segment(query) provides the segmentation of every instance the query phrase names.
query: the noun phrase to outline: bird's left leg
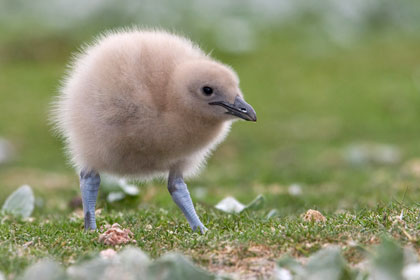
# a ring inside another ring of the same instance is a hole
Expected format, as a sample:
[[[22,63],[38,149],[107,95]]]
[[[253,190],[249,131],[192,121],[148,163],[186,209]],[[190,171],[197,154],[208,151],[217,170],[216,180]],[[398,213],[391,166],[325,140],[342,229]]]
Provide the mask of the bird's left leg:
[[[94,171],[90,171],[82,170],[80,174],[80,186],[82,197],[83,208],[84,216],[84,222],[85,230],[92,230],[96,229],[95,209],[98,192],[100,184],[100,177],[98,173]]]
[[[183,212],[189,224],[193,231],[199,230],[203,234],[208,230],[202,223],[197,215],[191,198],[186,184],[183,179],[182,173],[174,170],[171,170],[169,174],[168,183],[168,189],[171,195],[173,200]]]

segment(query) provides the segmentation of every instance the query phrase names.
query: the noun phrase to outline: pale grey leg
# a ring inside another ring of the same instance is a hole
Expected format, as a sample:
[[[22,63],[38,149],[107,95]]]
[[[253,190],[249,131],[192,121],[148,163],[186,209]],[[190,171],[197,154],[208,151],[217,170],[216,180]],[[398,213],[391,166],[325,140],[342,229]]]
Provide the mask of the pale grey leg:
[[[173,200],[183,212],[189,224],[193,231],[199,230],[203,234],[208,230],[201,222],[195,211],[187,186],[184,181],[182,175],[178,172],[174,171],[170,171],[168,182],[168,189],[171,195]]]
[[[96,230],[95,210],[96,202],[99,188],[100,184],[100,177],[98,173],[94,171],[88,171],[82,170],[80,174],[80,186],[82,197],[83,208],[84,214],[84,222],[85,230]]]

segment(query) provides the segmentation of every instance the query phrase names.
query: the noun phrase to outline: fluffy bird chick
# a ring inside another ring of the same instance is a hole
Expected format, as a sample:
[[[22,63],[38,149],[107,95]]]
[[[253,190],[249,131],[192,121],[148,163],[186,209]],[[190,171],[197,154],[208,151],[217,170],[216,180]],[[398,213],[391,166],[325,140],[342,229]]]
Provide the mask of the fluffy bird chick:
[[[95,207],[100,181],[101,172],[143,180],[158,177],[168,177],[168,189],[174,201],[183,212],[193,230],[207,231],[196,213],[183,177],[196,174],[209,154],[226,136],[233,120],[240,118],[249,121],[256,121],[256,114],[253,108],[244,101],[239,85],[238,77],[231,68],[212,59],[188,39],[162,31],[149,31],[134,30],[109,33],[101,37],[92,45],[85,48],[76,58],[63,85],[54,107],[54,121],[59,132],[65,138],[71,161],[80,173],[80,182],[85,220],[85,229],[96,229]]]

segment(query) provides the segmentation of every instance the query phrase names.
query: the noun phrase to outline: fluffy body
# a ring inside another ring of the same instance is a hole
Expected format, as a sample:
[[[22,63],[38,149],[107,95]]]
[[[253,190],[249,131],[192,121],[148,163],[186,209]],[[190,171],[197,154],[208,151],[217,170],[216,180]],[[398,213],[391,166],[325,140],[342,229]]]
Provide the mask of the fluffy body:
[[[87,47],[76,57],[62,86],[54,107],[54,120],[58,131],[66,139],[66,146],[72,162],[78,170],[84,169],[143,179],[148,179],[158,176],[167,176],[169,170],[175,166],[179,172],[187,176],[194,175],[203,165],[207,156],[227,135],[233,118],[216,119],[202,110],[198,111],[188,98],[191,93],[183,93],[182,82],[196,72],[189,69],[191,65],[201,64],[208,66],[202,76],[207,80],[198,79],[197,83],[210,83],[214,80],[223,80],[223,91],[232,93],[226,97],[232,104],[236,95],[243,95],[237,90],[239,81],[233,70],[207,56],[199,47],[183,37],[160,31],[148,31],[132,30],[109,33],[102,36],[92,45]],[[218,108],[220,115],[224,115],[224,108]]]

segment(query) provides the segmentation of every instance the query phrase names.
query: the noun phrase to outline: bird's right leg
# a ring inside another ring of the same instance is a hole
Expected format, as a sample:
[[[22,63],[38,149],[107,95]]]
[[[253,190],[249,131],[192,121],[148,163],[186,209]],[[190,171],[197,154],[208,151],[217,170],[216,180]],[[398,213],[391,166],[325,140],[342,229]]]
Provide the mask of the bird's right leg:
[[[168,189],[171,195],[173,200],[178,206],[181,210],[189,223],[193,231],[199,230],[203,234],[208,230],[202,223],[197,215],[188,190],[187,186],[184,181],[181,173],[175,170],[171,170],[169,175],[168,182]]]
[[[93,171],[82,170],[80,174],[80,186],[82,197],[83,208],[84,216],[84,224],[85,230],[96,230],[95,210],[96,202],[99,188],[100,184],[100,177],[97,172]]]

